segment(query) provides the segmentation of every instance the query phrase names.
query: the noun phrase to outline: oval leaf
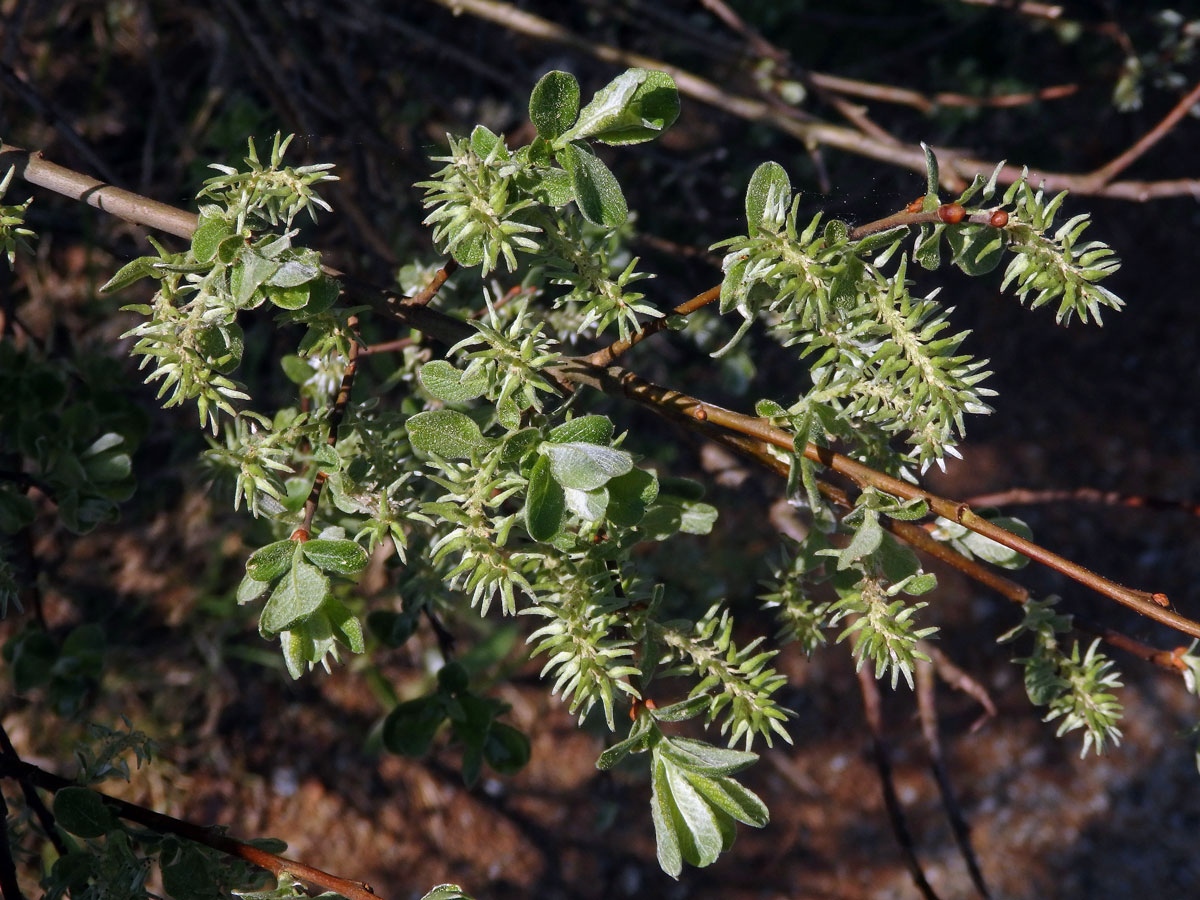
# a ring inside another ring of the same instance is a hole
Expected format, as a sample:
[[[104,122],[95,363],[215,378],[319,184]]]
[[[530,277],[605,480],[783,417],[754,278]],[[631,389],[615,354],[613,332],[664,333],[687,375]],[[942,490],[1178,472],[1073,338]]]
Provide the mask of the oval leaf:
[[[367,565],[368,556],[364,548],[352,540],[331,540],[315,539],[300,544],[302,553],[308,560],[322,570],[343,575],[351,575],[360,571]]]
[[[317,568],[302,560],[297,560],[275,589],[264,608],[260,620],[260,632],[267,634],[277,634],[290,629],[310,616],[319,609],[329,590],[328,580]]]
[[[551,472],[551,463],[547,457],[541,455],[535,464],[531,474],[525,509],[526,526],[531,538],[540,542],[550,542],[561,531],[565,515],[565,497],[563,488],[553,478]]]
[[[623,450],[582,442],[561,443],[548,443],[543,446],[543,452],[549,457],[551,470],[555,480],[564,487],[582,491],[589,491],[601,487],[611,479],[629,473],[633,469],[632,456]]]
[[[567,130],[575,120],[579,111],[580,91],[578,82],[574,76],[568,73],[555,70],[544,75],[535,86],[531,94],[529,106],[530,118],[540,136],[548,140],[554,140]]]
[[[591,223],[614,229],[624,223],[628,215],[626,202],[618,182],[606,165],[588,150],[569,144],[560,154],[560,159],[570,174],[573,192],[580,212]]]
[[[764,216],[768,207],[768,199],[778,203],[781,198],[790,198],[791,189],[790,180],[785,169],[778,163],[770,161],[758,166],[751,178],[747,190],[745,200],[748,234],[755,237],[764,222]]]
[[[427,391],[436,398],[448,403],[463,403],[481,396],[487,390],[487,373],[482,367],[468,378],[466,373],[458,369],[446,360],[434,360],[422,366],[418,374],[419,379]]]
[[[664,72],[632,67],[601,89],[580,113],[577,121],[570,131],[559,137],[562,142],[590,137],[605,143],[615,145],[634,144],[654,139],[674,123],[679,113],[678,91],[673,78]]]
[[[56,823],[66,831],[81,838],[97,838],[107,833],[115,824],[113,814],[104,804],[99,794],[85,787],[72,786],[60,789],[54,796],[53,811]]]
[[[488,444],[476,423],[463,413],[452,410],[434,410],[413,415],[407,422],[406,426],[412,447],[422,454],[435,454],[447,458],[470,458],[472,452],[482,448]]]
[[[265,546],[253,553],[246,563],[246,572],[249,577],[260,582],[271,582],[285,573],[291,566],[296,554],[297,542],[289,540],[282,540]]]
[[[588,415],[577,417],[552,429],[548,436],[548,440],[555,443],[583,442],[606,445],[611,442],[614,432],[613,424],[607,417],[598,415]]]

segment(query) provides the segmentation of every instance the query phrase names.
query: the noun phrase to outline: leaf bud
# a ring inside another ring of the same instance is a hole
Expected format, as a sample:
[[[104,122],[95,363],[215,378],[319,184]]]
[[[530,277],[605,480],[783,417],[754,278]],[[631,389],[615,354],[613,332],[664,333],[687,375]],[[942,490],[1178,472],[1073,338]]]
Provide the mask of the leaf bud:
[[[988,219],[988,224],[995,228],[1003,228],[1008,224],[1009,218],[1009,214],[1003,210],[995,210]]]
[[[965,210],[959,203],[948,203],[938,207],[937,212],[939,219],[947,224],[956,225],[963,221],[966,214]]]

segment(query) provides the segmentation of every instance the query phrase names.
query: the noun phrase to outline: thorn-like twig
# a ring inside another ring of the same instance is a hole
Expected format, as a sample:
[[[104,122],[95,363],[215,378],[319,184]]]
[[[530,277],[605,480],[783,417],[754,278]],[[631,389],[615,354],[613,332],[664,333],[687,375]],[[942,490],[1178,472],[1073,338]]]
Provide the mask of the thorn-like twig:
[[[872,757],[879,775],[885,804],[892,830],[914,884],[926,900],[938,900],[938,896],[926,878],[916,854],[915,846],[906,818],[895,789],[889,753],[884,733],[882,711],[882,702],[878,684],[869,666],[863,664],[858,671],[858,679],[862,696],[866,722],[872,738]]]
[[[979,895],[986,900],[990,900],[991,896],[984,879],[971,841],[969,826],[959,804],[948,774],[939,734],[933,663],[918,659],[916,667],[916,688],[919,714],[923,736],[929,753],[931,766],[944,808],[961,855],[968,869],[972,881]]]

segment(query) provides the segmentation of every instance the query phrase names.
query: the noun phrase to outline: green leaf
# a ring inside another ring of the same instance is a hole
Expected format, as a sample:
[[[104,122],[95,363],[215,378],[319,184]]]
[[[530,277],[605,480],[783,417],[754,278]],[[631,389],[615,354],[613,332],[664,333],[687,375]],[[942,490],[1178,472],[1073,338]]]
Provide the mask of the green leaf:
[[[959,541],[974,555],[985,561],[1006,569],[1021,569],[1029,563],[1029,559],[1022,554],[976,532],[970,531]],[[1026,523],[1016,518],[1000,516],[988,519],[991,523],[1028,540],[1032,540],[1033,536],[1032,531]]]
[[[926,192],[927,196],[934,197],[938,196],[939,184],[939,169],[938,162],[932,148],[922,142],[921,146],[925,154],[927,170],[927,188]]]
[[[884,533],[878,521],[877,515],[874,511],[868,510],[863,522],[856,530],[851,541],[839,554],[837,567],[839,571],[847,569],[859,560],[875,552],[883,541]]]
[[[539,542],[548,543],[561,532],[565,516],[565,497],[563,489],[552,475],[550,459],[540,455],[532,471],[526,500],[525,515],[526,526],[531,538]]]
[[[240,605],[255,601],[265,593],[269,586],[268,582],[260,581],[253,578],[248,573],[240,583],[236,593],[236,601]]]
[[[633,467],[631,455],[624,451],[609,447],[583,442],[555,443],[546,442],[541,449],[549,457],[551,470],[555,480],[565,488],[587,491],[601,487],[613,478],[630,472]]]
[[[246,574],[256,581],[269,583],[280,577],[291,567],[297,552],[297,542],[289,540],[281,540],[267,545],[254,552],[246,562]]]
[[[473,900],[470,896],[465,893],[461,887],[455,884],[444,884],[436,887],[425,895],[421,900]]]
[[[578,416],[558,426],[550,431],[547,439],[554,443],[582,442],[607,445],[612,441],[614,430],[611,420],[604,416],[596,415]]]
[[[406,426],[412,448],[422,454],[435,454],[447,458],[470,458],[473,452],[482,449],[490,443],[482,434],[478,425],[469,417],[458,411],[444,409],[419,413],[408,419]]]
[[[657,856],[660,866],[665,873],[677,879],[681,872],[683,858],[680,837],[665,763],[657,757],[652,762],[652,786],[651,809],[656,838]]]
[[[764,222],[764,214],[767,209],[768,197],[778,202],[782,197],[784,204],[790,199],[791,191],[790,179],[785,169],[778,163],[771,161],[760,164],[750,179],[745,198],[748,234],[752,237],[757,235]]]
[[[570,173],[563,169],[555,168],[543,168],[522,171],[514,179],[521,189],[539,202],[549,206],[561,207],[575,199]]]
[[[606,485],[609,495],[609,501],[606,514],[609,521],[620,527],[631,527],[637,525],[645,515],[647,509],[657,498],[659,491],[659,484],[655,473],[635,467],[630,472],[612,479]]]
[[[609,502],[609,491],[604,487],[589,491],[582,491],[569,488],[564,489],[565,499],[567,508],[575,515],[589,522],[596,522],[603,518]]]
[[[276,634],[289,630],[306,619],[319,609],[329,591],[329,580],[317,568],[299,558],[280,581],[264,607],[260,619],[260,631],[266,635]]]
[[[155,257],[140,257],[133,260],[122,267],[99,289],[104,293],[109,293],[117,291],[145,277],[155,277],[159,274],[155,268],[155,263],[161,261]]]
[[[362,570],[368,563],[368,556],[364,548],[352,540],[326,540],[317,538],[300,544],[303,555],[321,570],[342,575],[352,575]]]
[[[631,68],[616,78],[596,94],[591,102],[581,110],[574,126],[558,138],[557,144],[589,137],[611,145],[634,144],[654,139],[674,123],[679,113],[678,91],[671,76],[661,71]]]
[[[381,737],[384,745],[391,753],[415,757],[424,755],[428,750],[437,731],[447,716],[441,697],[435,694],[398,704],[384,720]]]
[[[219,244],[234,233],[232,224],[224,218],[201,216],[197,227],[193,234],[191,246],[193,254],[198,261],[205,263],[212,262],[216,257]]]
[[[512,775],[519,771],[528,763],[531,753],[530,739],[524,733],[504,723],[497,722],[492,724],[484,741],[483,752],[484,759],[493,770],[502,775]]]
[[[420,369],[418,375],[420,382],[432,396],[447,403],[464,403],[480,396],[487,390],[488,378],[486,369],[480,366],[471,375],[458,369],[446,360],[434,360],[424,364]]]
[[[769,812],[766,806],[758,796],[731,778],[725,777],[710,778],[698,775],[687,774],[688,780],[710,804],[737,821],[756,827],[763,827],[769,823]]]
[[[104,803],[99,794],[85,787],[73,786],[60,789],[54,796],[53,812],[56,824],[71,834],[84,838],[99,838],[115,827],[116,821],[112,812]]]
[[[571,176],[572,188],[580,213],[591,223],[615,229],[627,220],[628,210],[625,199],[618,182],[606,165],[588,149],[572,144],[565,147],[559,154],[559,159]]]
[[[661,732],[645,718],[639,718],[632,727],[629,735],[623,740],[606,749],[598,758],[596,762],[596,767],[601,770],[608,770],[612,768],[632,753],[637,753],[649,748]],[[707,698],[704,698],[707,705]]]
[[[676,814],[676,827],[684,860],[695,866],[704,867],[715,861],[725,847],[725,836],[713,809],[680,770],[665,756],[659,760],[664,766],[670,791],[670,802]]]
[[[488,159],[494,150],[498,159],[504,160],[509,159],[510,155],[501,138],[489,129],[482,125],[476,125],[471,134],[471,142],[472,148],[481,159]]]
[[[307,358],[294,355],[285,355],[280,361],[282,370],[289,381],[300,386],[315,377],[316,371],[309,363]]]
[[[238,308],[246,308],[257,290],[281,267],[281,263],[263,256],[247,247],[240,255],[231,275],[231,285]]]
[[[161,870],[163,887],[166,893],[177,900],[215,900],[225,895],[213,884],[213,876],[207,857],[193,846],[185,845],[181,850],[178,858],[173,862],[162,866]]]
[[[367,615],[367,628],[386,646],[392,648],[400,647],[415,633],[417,626],[417,620],[416,616],[407,612],[402,613],[389,610],[374,610]]]
[[[578,82],[574,76],[565,72],[555,70],[545,74],[535,86],[530,96],[529,109],[530,118],[540,137],[553,141],[566,131],[575,120],[579,112],[580,90]]]
[[[286,287],[278,287],[267,284],[263,286],[263,293],[268,301],[278,308],[290,311],[302,309],[308,305],[310,297],[310,290],[308,284]]]
[[[754,764],[759,759],[758,754],[750,752],[716,747],[702,741],[686,738],[672,738],[661,743],[658,751],[684,770],[706,776],[727,776],[743,770]]]

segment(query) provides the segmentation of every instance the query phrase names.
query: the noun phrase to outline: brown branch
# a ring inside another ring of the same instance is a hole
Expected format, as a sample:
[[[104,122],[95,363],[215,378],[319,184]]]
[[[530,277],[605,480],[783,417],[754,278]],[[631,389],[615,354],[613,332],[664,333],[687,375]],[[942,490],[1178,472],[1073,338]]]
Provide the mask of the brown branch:
[[[891,85],[871,83],[829,74],[813,72],[811,76],[814,82],[831,91],[851,96],[875,100],[895,105],[909,106],[927,114],[934,112],[940,107],[977,107],[1010,108],[1039,101],[1061,99],[1077,93],[1078,86],[1074,84],[1054,85],[1032,91],[993,95],[984,97],[950,92],[939,92],[930,97],[918,91]]]
[[[458,269],[458,262],[451,257],[434,275],[424,288],[402,303],[406,306],[421,307],[428,305],[434,298],[450,276]]]
[[[1071,502],[1147,509],[1180,511],[1195,516],[1200,516],[1200,503],[1189,501],[1177,501],[1163,498],[1126,494],[1114,491],[1103,491],[1096,488],[1085,487],[1073,489],[1031,489],[1017,488],[970,497],[965,502],[977,507],[1003,507],[1017,505],[1034,505],[1065,502]]]
[[[127,221],[157,229],[179,237],[190,238],[197,225],[197,215],[105,183],[94,178],[45,160],[39,152],[28,151],[0,142],[0,171],[14,166],[18,176],[31,183],[73,199],[79,200]]]
[[[1188,112],[1194,106],[1200,102],[1200,81],[1172,109],[1159,123],[1125,151],[1103,166],[1094,171],[1088,176],[1099,187],[1107,184],[1169,133]]]
[[[719,299],[722,286],[716,285],[673,309],[670,314],[653,320],[626,339],[619,340],[583,358],[591,365],[605,367],[609,365],[620,356],[645,339],[664,330],[669,327],[670,316],[685,316]]]
[[[957,845],[977,892],[986,900],[990,900],[991,896],[984,880],[970,836],[970,829],[950,781],[939,734],[933,664],[925,660],[918,660],[916,666],[916,690],[921,728],[929,753],[931,768]]]
[[[967,504],[938,496],[922,488],[889,476],[830,449],[809,442],[802,453],[805,457],[849,478],[861,487],[872,487],[905,500],[924,499],[934,514],[956,522],[1153,619],[1194,637],[1200,637],[1200,623],[1173,612],[1165,595],[1124,587],[1007,530],[976,514]],[[561,372],[569,380],[594,386],[607,393],[624,395],[674,420],[695,422],[705,432],[724,429],[738,432],[789,452],[794,452],[794,436],[766,420],[734,412],[677,391],[656,385],[625,369],[614,367],[604,370],[588,365],[585,361],[575,360]]]
[[[278,879],[287,873],[311,886],[336,892],[351,900],[380,900],[369,885],[337,876],[295,860],[265,851],[189,821],[181,820],[96,791],[103,801],[121,817],[162,834],[172,834],[243,860],[268,871]],[[78,783],[23,761],[0,756],[0,777],[25,778],[39,788],[52,793],[67,787],[78,787]]]
[[[987,689],[976,679],[957,665],[944,653],[930,642],[920,640],[917,645],[929,658],[937,675],[949,686],[969,696],[978,702],[985,712],[969,727],[968,732],[972,733],[980,728],[984,722],[997,716],[997,709]]]
[[[895,789],[889,752],[884,734],[881,697],[878,685],[868,666],[860,665],[857,673],[863,702],[865,717],[872,739],[873,759],[880,779],[885,805],[892,830],[914,884],[927,900],[938,900],[938,896],[926,878],[916,854],[915,846],[906,818]]]
[[[714,83],[668,62],[585,39],[566,28],[497,0],[428,0],[457,14],[465,12],[524,35],[572,48],[581,53],[611,64],[656,69],[670,74],[682,94],[737,117],[754,122],[762,122],[809,145],[821,144],[920,173],[926,172],[925,153],[919,146],[887,143],[856,129],[815,120],[801,120],[791,111],[781,111],[765,101],[733,94]],[[1200,196],[1200,177],[1154,181],[1119,181],[1097,186],[1091,174],[1030,171],[1030,183],[1043,183],[1048,191],[1070,190],[1078,193],[1144,202],[1168,196]],[[989,174],[997,168],[995,162],[975,158],[952,148],[934,147],[941,162],[941,183],[949,190],[961,190],[977,173]],[[1006,164],[999,169],[998,183],[1009,184],[1023,177],[1023,167]]]

